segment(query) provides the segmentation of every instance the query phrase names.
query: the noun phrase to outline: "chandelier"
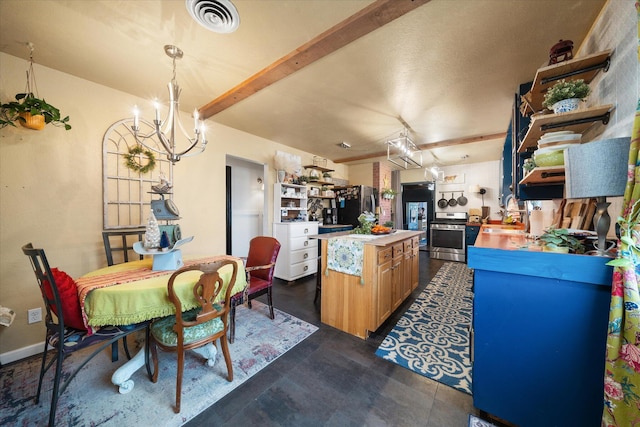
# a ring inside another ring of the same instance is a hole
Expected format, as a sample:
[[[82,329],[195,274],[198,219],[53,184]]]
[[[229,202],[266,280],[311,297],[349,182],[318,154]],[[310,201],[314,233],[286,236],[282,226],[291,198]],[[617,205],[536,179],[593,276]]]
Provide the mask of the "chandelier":
[[[173,45],[164,45],[165,54],[173,60],[173,72],[172,79],[168,86],[170,101],[168,115],[164,121],[160,119],[160,107],[158,102],[154,102],[155,112],[154,126],[155,130],[145,135],[139,133],[139,112],[136,106],[134,113],[134,122],[132,129],[137,143],[152,151],[164,155],[174,164],[183,157],[193,156],[201,153],[205,150],[207,142],[205,135],[204,122],[200,120],[198,110],[194,109],[194,136],[190,136],[180,120],[179,98],[181,90],[176,80],[176,59],[183,58],[183,50]],[[187,140],[179,143],[176,140],[176,134],[178,129]],[[156,137],[161,144],[146,144],[147,139]],[[163,147],[163,151],[155,146]]]
[[[408,135],[406,128],[398,138],[392,139],[387,141],[387,160],[400,167],[405,169],[422,168],[422,153]]]

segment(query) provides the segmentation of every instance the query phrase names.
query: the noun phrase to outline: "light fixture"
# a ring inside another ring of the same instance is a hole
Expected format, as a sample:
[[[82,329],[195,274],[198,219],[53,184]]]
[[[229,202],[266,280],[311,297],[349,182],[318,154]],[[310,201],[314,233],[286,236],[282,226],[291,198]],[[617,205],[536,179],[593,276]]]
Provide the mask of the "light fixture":
[[[410,138],[406,129],[398,137],[387,141],[387,160],[400,167],[405,169],[422,168],[422,153]]]
[[[487,192],[486,189],[476,184],[477,185],[470,186],[469,190],[470,192],[480,194],[482,199],[481,214],[483,219],[488,218],[490,214],[490,209],[487,205],[486,207],[484,201],[484,196]]]
[[[434,165],[429,168],[425,168],[424,177],[425,181],[429,181],[436,182],[434,181],[442,182],[444,178],[444,171],[440,170],[437,166]],[[429,179],[429,174],[431,177],[431,179]]]
[[[565,150],[564,158],[565,162],[565,198],[570,199],[596,198],[596,212],[593,218],[593,223],[597,236],[597,242],[596,255],[613,257],[606,250],[606,237],[610,227],[610,217],[607,209],[610,203],[606,201],[606,197],[624,195],[627,179],[628,162],[631,137],[606,139],[582,144],[572,145]]]
[[[153,122],[156,130],[146,135],[139,134],[139,112],[136,106],[134,113],[134,123],[132,127],[136,141],[146,148],[161,154],[166,154],[167,158],[174,164],[182,158],[199,154],[204,151],[207,143],[203,121],[199,119],[198,111],[194,109],[194,134],[192,138],[184,127],[180,119],[180,113],[179,98],[181,90],[176,80],[176,60],[184,57],[181,49],[173,45],[164,45],[165,54],[173,60],[173,72],[172,79],[168,86],[170,101],[168,115],[164,122],[160,120],[159,104],[155,101],[155,118]],[[157,137],[164,151],[158,149],[155,144],[146,144],[146,139]],[[176,130],[180,130],[187,142],[180,143],[176,142]]]

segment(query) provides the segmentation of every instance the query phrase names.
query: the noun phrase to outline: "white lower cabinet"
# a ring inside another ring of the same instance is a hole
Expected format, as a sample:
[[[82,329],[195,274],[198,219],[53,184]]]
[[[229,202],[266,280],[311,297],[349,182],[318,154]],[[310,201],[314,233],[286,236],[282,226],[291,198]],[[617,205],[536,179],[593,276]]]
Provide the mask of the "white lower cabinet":
[[[308,236],[318,234],[318,222],[283,222],[283,223],[273,223],[274,228],[273,233],[275,238],[280,242],[281,246],[274,273],[275,277],[285,280],[290,281],[313,274],[317,272],[318,246],[318,241],[315,239],[309,239]]]

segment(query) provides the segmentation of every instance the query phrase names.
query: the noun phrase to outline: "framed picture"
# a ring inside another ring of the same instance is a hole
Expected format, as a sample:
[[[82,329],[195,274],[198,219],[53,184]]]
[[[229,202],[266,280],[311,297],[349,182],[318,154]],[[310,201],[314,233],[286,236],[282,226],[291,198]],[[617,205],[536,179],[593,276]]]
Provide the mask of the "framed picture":
[[[447,184],[463,184],[465,181],[465,177],[464,173],[459,173],[461,174],[451,175],[447,175],[443,177],[442,183]]]

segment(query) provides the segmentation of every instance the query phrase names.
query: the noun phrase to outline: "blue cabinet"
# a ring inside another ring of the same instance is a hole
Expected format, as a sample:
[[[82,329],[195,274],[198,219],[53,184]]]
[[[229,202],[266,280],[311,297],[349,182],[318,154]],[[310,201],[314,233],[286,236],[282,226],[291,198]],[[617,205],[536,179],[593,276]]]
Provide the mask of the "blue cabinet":
[[[480,228],[480,227],[479,223],[478,225],[466,225],[465,230],[465,242],[466,246],[470,246],[474,244],[478,236]]]
[[[469,247],[468,266],[474,269],[474,297],[472,353],[473,373],[473,399],[475,407],[522,427],[578,426],[585,427],[599,427],[602,412],[605,351],[612,273],[612,268],[605,265],[607,259],[603,257]]]

